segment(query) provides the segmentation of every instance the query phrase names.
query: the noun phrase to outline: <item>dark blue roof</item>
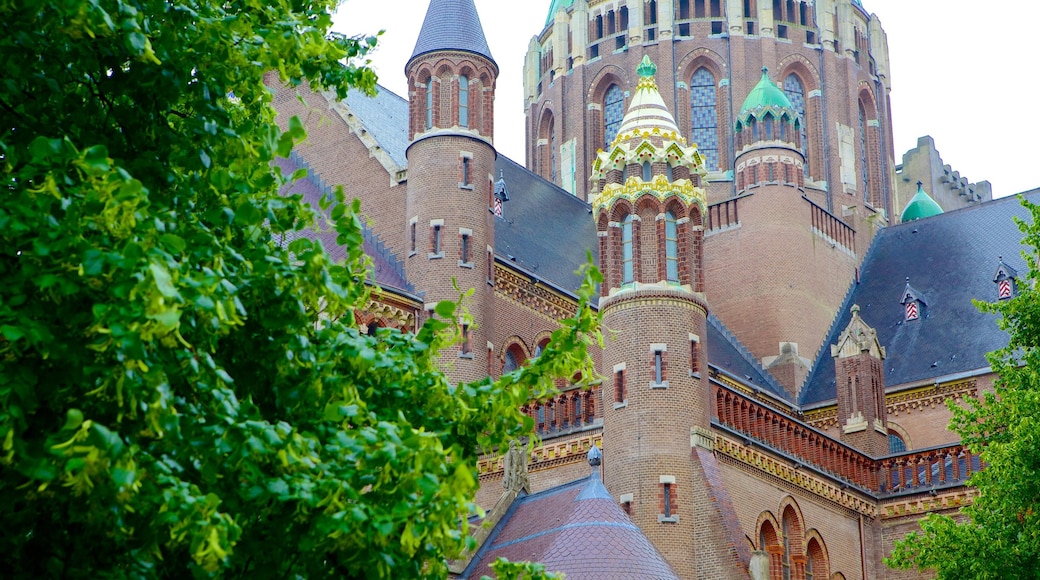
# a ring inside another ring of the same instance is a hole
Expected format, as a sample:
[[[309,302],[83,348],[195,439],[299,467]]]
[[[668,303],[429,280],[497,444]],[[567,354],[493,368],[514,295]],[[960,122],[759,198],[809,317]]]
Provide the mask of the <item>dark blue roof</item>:
[[[412,55],[409,62],[419,56],[434,51],[446,50],[470,52],[483,56],[494,63],[473,0],[431,0],[429,7]]]
[[[590,251],[594,264],[598,264],[598,249],[595,223],[588,204],[500,154],[496,163],[496,172],[500,172],[508,189],[509,201],[503,203],[503,217],[495,220],[495,253],[540,278],[571,292],[577,291],[582,279],[574,273],[586,260]]]
[[[986,368],[985,354],[1007,345],[1007,335],[997,327],[994,315],[981,313],[971,300],[996,301],[998,288],[993,278],[1001,256],[1008,266],[1023,272],[1028,268],[1021,256],[1023,236],[1012,218],[1030,219],[1029,212],[1022,207],[1017,197],[1010,197],[887,228],[878,233],[862,264],[860,281],[854,284],[849,296],[821,349],[799,401],[802,406],[835,399],[835,371],[829,348],[851,320],[850,305],[858,304],[862,320],[877,330],[879,342],[886,348],[885,385],[892,386]],[[906,321],[902,300],[908,277],[911,285],[926,305],[919,320]],[[1023,194],[1035,203],[1040,201],[1040,188]]]
[[[762,368],[758,361],[750,352],[714,314],[709,314],[707,322],[707,363],[731,375],[738,380],[751,387],[757,387],[782,400],[789,400],[790,396],[769,373]]]

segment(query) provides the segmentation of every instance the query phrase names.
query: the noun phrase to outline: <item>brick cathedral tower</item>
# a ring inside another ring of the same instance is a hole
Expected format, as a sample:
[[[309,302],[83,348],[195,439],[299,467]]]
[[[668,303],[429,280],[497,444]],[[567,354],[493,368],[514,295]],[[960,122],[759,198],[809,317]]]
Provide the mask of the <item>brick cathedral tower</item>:
[[[408,176],[406,204],[406,246],[410,249],[406,262],[407,277],[416,287],[425,290],[424,301],[429,309],[441,300],[458,300],[459,290],[475,289],[466,304],[471,318],[463,327],[464,341],[456,351],[444,354],[449,377],[456,382],[471,382],[487,377],[487,365],[483,355],[491,336],[493,294],[490,285],[494,237],[494,217],[491,213],[494,165],[497,154],[493,145],[493,105],[498,68],[490,53],[473,0],[431,0],[413,55],[405,67],[409,89],[409,145],[407,150]]]
[[[814,201],[806,192],[801,119],[785,93],[769,78],[767,69],[763,68],[761,78],[745,99],[733,127],[736,150],[734,179],[740,206],[740,220],[748,225],[733,231],[718,233],[720,243],[711,254],[714,283],[709,285],[714,313],[726,323],[751,332],[741,333],[741,339],[795,399],[809,370],[809,361],[820,347],[821,337],[834,316],[832,306],[841,300],[856,265],[851,229],[827,211],[821,198]]]
[[[724,577],[737,571],[735,551],[730,559],[718,553],[718,539],[726,530],[721,510],[730,503],[709,484],[719,472],[712,449],[710,388],[704,363],[707,305],[703,292],[702,245],[705,194],[701,181],[705,173],[703,160],[696,147],[686,144],[660,95],[654,77],[656,68],[646,56],[638,68],[640,79],[621,127],[609,150],[600,152],[592,168],[594,205],[603,275],[600,304],[607,341],[602,368],[609,381],[604,387],[604,484],[676,570],[688,577]]]

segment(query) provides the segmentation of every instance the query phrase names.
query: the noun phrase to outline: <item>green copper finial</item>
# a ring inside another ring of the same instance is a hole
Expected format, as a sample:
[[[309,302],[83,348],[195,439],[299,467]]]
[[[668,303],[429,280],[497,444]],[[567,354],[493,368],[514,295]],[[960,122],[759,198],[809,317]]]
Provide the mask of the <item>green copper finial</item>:
[[[637,74],[643,78],[653,77],[656,73],[657,67],[650,59],[648,55],[645,54],[640,64],[637,68]]]

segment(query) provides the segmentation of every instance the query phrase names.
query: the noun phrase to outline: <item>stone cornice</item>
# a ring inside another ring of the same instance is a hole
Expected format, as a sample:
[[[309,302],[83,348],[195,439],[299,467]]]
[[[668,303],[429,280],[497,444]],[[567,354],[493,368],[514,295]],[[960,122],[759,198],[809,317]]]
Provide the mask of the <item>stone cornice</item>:
[[[882,520],[894,519],[906,517],[917,517],[926,513],[948,510],[958,510],[972,503],[978,494],[975,488],[961,486],[939,493],[934,496],[928,495],[915,497],[903,498],[882,503],[880,507],[880,515]]]
[[[977,398],[978,394],[977,383],[975,377],[947,383],[935,384],[887,394],[886,399],[887,412],[890,419],[901,415],[933,409],[937,406],[945,405],[945,401],[951,399],[961,401],[967,398]],[[824,430],[837,427],[837,405],[828,405],[805,413],[804,420],[817,429]]]

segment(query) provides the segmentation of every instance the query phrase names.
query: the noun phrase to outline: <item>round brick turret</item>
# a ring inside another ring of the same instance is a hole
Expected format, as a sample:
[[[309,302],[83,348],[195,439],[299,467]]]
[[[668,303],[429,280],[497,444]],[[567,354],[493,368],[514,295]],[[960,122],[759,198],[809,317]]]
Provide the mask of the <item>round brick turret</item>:
[[[406,271],[409,281],[425,291],[424,300],[428,311],[441,300],[457,301],[464,290],[475,289],[465,304],[471,318],[463,322],[464,342],[455,349],[442,353],[446,373],[455,382],[474,382],[487,376],[486,348],[491,338],[493,288],[488,284],[493,278],[494,217],[492,213],[494,168],[497,153],[493,145],[493,100],[498,68],[490,53],[472,0],[432,0],[414,53],[406,66],[409,89],[409,133],[411,142],[407,149],[408,175],[406,202]]]

